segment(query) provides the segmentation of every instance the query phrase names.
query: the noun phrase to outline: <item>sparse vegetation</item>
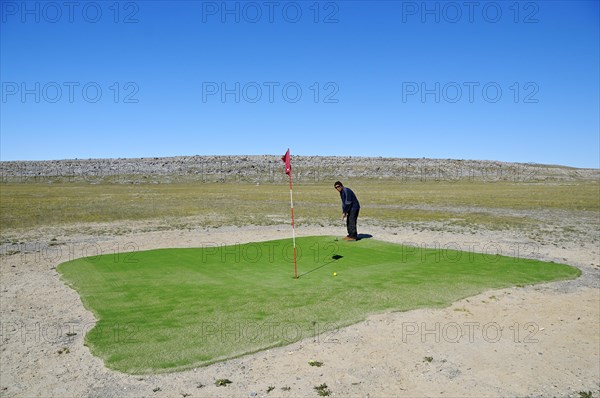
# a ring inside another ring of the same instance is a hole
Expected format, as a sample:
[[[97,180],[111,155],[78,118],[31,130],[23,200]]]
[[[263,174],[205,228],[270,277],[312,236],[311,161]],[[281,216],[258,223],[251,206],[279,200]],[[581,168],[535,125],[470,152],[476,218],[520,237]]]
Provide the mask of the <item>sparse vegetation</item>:
[[[215,384],[217,387],[226,386],[232,383],[232,381],[228,379],[217,379],[215,382]]]
[[[317,391],[317,392],[319,396],[328,396],[332,393],[331,392],[328,388],[328,386],[324,383],[322,384],[313,388]]]
[[[472,315],[472,313],[467,309],[463,307],[461,308],[454,308],[453,311],[458,312],[462,312],[469,315]]]
[[[190,181],[185,183],[124,185],[118,184],[55,183],[50,186],[43,183],[2,183],[0,191],[0,221],[4,232],[52,225],[59,226],[116,221],[171,220],[183,228],[198,226],[197,219],[192,223],[184,221],[189,217],[199,218],[203,227],[226,225],[270,225],[288,222],[288,191],[279,184],[224,183],[206,183]],[[473,228],[478,225],[489,229],[530,228],[539,226],[539,221],[532,218],[500,211],[500,209],[554,209],[599,211],[600,207],[598,200],[599,182],[588,182],[544,184],[496,182],[492,183],[474,182],[406,182],[391,180],[385,182],[369,180],[355,180],[351,185],[365,205],[361,214],[363,218],[391,224],[415,222],[443,222],[443,228],[455,226]],[[298,184],[294,188],[295,205],[299,222],[327,225],[338,218],[338,203],[329,183]],[[232,207],[241,211],[231,213]],[[59,244],[56,239],[50,243]]]

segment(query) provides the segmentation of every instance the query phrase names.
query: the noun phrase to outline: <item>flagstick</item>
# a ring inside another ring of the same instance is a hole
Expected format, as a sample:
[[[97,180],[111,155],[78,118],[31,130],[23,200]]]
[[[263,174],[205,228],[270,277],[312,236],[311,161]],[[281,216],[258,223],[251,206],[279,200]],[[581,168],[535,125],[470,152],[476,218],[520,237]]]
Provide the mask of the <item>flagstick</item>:
[[[296,279],[298,278],[297,271],[297,264],[296,259],[297,255],[295,239],[295,233],[294,212],[293,202],[292,187],[292,176],[290,171],[289,175],[290,187],[290,202],[291,206],[292,228],[293,245],[294,253],[294,278]]]
[[[289,147],[285,154],[282,158],[282,160],[285,164],[285,171],[287,175],[288,173],[290,185],[290,203],[291,207],[292,229],[292,233],[294,253],[294,278],[298,280],[297,267],[297,254],[295,238],[295,233],[294,210],[293,205],[292,182],[292,170],[291,165],[290,152]]]

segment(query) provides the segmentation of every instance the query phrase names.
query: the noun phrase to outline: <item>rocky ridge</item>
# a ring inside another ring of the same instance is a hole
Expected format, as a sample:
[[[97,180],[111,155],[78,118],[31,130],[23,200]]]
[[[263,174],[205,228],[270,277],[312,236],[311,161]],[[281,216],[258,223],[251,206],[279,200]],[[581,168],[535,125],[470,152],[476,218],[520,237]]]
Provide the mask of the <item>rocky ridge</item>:
[[[168,182],[179,177],[207,182],[279,182],[286,179],[280,157],[275,155],[254,155],[250,156],[191,156],[105,159],[84,159],[33,161],[0,161],[0,182],[22,182],[58,179],[72,181],[108,181],[128,183],[150,179],[162,182]],[[372,179],[392,179],[404,181],[446,181],[451,180],[532,182],[596,180],[600,177],[600,169],[586,169],[555,165],[478,160],[467,160],[410,158],[312,156],[292,156],[293,175],[296,182],[314,182],[328,181],[332,179],[365,178]]]

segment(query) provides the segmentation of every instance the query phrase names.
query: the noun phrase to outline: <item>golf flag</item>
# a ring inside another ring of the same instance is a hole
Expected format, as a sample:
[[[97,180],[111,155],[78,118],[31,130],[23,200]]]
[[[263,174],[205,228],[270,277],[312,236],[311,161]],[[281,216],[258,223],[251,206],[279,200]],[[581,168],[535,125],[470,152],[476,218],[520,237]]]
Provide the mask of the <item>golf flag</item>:
[[[292,184],[291,163],[290,152],[289,147],[285,154],[281,159],[285,164],[285,172],[289,177],[290,195],[291,217],[292,235],[294,255],[294,278],[296,279],[298,278],[297,269],[297,262],[296,258],[297,256],[297,252],[295,240],[295,231],[294,214],[293,199],[292,188]]]
[[[287,175],[291,175],[291,165],[290,154],[290,150],[288,149],[283,157],[281,158],[282,160],[285,164],[285,172]]]

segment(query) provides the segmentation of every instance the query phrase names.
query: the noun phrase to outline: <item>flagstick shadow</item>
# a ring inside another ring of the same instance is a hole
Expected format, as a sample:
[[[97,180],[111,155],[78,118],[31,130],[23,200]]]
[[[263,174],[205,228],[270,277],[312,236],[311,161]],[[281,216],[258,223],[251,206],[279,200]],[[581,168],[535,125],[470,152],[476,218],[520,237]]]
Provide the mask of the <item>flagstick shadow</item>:
[[[332,256],[332,260],[325,263],[317,267],[302,274],[298,276],[298,278],[302,277],[318,270],[330,264],[335,262],[340,259],[344,257],[340,255],[337,255],[337,254]]]

